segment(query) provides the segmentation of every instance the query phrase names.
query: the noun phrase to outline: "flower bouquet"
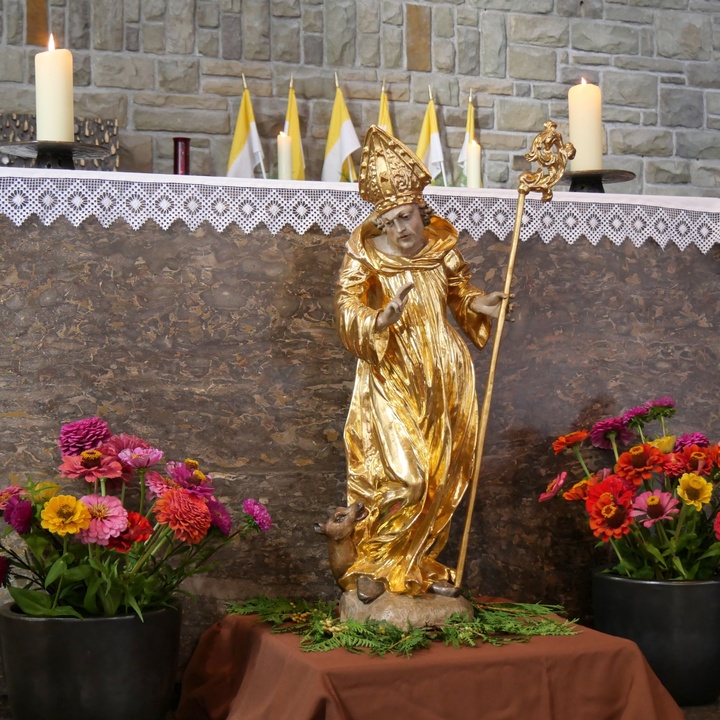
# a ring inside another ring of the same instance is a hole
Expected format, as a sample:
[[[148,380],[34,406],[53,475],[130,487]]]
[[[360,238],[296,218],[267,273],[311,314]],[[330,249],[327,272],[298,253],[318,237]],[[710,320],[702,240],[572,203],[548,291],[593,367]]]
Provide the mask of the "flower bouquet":
[[[610,543],[618,561],[611,572],[634,579],[657,580],[707,580],[720,575],[720,492],[718,488],[720,477],[719,447],[701,433],[693,432],[677,437],[669,434],[666,421],[676,413],[673,399],[665,397],[628,410],[623,415],[598,422],[589,430],[578,430],[555,440],[553,444],[554,453],[570,452],[576,459],[582,474],[576,482],[566,484],[568,472],[560,472],[538,499],[542,502],[560,495],[564,500],[584,504],[591,532],[601,541],[598,545]],[[582,449],[587,440],[597,448],[613,451],[614,465],[593,471],[588,468]],[[655,438],[649,432],[653,423],[659,431]]]
[[[227,508],[216,499],[211,476],[202,472],[197,461],[167,462],[162,473],[158,468],[164,453],[138,437],[124,434],[113,435],[106,422],[96,417],[63,425],[58,441],[62,459],[57,480],[11,485],[0,491],[0,508],[7,526],[0,541],[0,579],[21,611],[27,615],[85,617],[138,613],[171,605],[184,578],[209,570],[211,556],[234,538],[269,529],[272,520],[263,505],[252,499],[245,500],[239,523],[234,523]]]

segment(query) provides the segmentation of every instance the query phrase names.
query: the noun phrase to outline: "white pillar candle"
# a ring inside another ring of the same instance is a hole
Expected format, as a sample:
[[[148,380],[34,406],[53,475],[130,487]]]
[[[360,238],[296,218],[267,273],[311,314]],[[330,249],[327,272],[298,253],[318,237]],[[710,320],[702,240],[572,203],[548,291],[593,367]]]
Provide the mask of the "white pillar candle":
[[[48,51],[39,53],[35,57],[36,109],[37,141],[74,142],[73,72],[73,61],[71,52],[66,49],[54,49],[54,36],[50,35]]]
[[[277,139],[278,157],[278,180],[288,180],[292,179],[292,138],[284,132],[280,132]]]
[[[602,98],[600,88],[596,85],[588,83],[583,78],[581,83],[576,85],[570,89],[568,94],[569,118],[569,140],[575,146],[576,154],[570,165],[570,171],[580,171],[601,170],[603,166],[602,155],[603,136],[602,117]]]
[[[481,171],[481,145],[473,138],[471,138],[466,149],[466,167],[467,187],[472,188],[482,188]]]

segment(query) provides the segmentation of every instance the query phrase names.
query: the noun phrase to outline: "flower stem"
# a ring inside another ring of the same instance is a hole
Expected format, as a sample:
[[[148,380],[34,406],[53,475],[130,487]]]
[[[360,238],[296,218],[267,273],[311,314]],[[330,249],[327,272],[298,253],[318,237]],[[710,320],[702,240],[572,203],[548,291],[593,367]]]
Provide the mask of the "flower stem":
[[[618,461],[619,455],[617,446],[616,441],[616,432],[610,432],[607,436],[611,443],[615,458],[616,462]]]
[[[584,472],[585,476],[589,478],[591,474],[585,463],[580,451],[579,444],[572,445],[572,449]]]

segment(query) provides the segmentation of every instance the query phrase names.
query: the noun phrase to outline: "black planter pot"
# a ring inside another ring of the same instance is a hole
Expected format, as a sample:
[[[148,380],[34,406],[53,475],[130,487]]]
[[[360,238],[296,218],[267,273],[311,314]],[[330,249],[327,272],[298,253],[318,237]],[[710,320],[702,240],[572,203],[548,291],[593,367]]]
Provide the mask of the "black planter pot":
[[[597,572],[593,576],[593,599],[596,630],[632,640],[638,645],[654,672],[679,705],[691,706],[713,703],[720,695],[720,580],[700,581],[652,581],[636,580]]]
[[[135,615],[88,619],[31,617],[20,613],[11,603],[0,607],[0,641],[10,709],[15,720],[155,720],[163,720],[171,700],[176,676],[180,628],[180,610],[169,608],[144,613],[144,623]]]

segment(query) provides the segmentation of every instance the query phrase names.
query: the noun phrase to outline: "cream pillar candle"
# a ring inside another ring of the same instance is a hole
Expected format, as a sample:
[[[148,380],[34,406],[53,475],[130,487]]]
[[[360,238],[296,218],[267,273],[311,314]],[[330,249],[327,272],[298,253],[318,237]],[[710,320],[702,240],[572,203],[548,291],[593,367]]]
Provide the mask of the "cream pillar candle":
[[[277,139],[278,157],[278,180],[288,180],[292,179],[292,138],[284,132],[280,132]]]
[[[583,78],[581,83],[576,85],[570,89],[568,94],[569,118],[569,141],[575,146],[576,154],[570,165],[570,171],[580,171],[601,170],[603,166],[602,161],[603,132],[602,121],[602,98],[600,88],[596,85],[588,83]]]
[[[482,188],[481,171],[481,145],[472,137],[467,146],[467,150],[466,167],[467,187],[472,188]]]
[[[36,140],[41,141],[74,142],[73,72],[73,61],[71,52],[66,49],[55,49],[53,37],[51,34],[47,52],[38,53],[35,58],[36,108]]]

